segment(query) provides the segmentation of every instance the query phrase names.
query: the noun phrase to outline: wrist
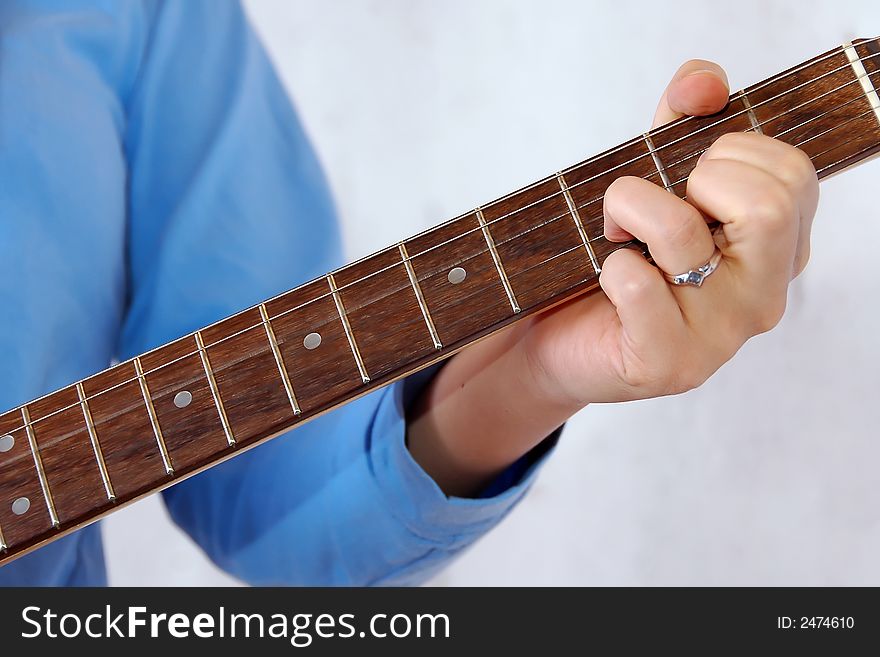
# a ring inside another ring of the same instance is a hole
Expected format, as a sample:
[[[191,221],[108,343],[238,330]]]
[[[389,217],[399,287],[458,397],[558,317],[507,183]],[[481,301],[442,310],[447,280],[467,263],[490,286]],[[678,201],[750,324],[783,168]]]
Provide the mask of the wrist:
[[[531,450],[561,425],[580,407],[547,388],[543,379],[537,380],[516,333],[508,331],[464,350],[449,361],[422,393],[408,417],[408,446],[414,458],[448,495],[473,495],[501,472]]]

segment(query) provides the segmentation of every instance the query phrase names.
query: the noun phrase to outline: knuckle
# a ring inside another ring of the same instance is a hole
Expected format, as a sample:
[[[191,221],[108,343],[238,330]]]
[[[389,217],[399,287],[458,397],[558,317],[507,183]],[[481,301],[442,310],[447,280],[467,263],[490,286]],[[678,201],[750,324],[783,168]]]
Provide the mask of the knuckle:
[[[651,281],[647,277],[641,276],[636,277],[628,277],[626,281],[621,285],[620,294],[624,303],[633,303],[649,297],[652,291]]]
[[[783,158],[778,169],[779,175],[786,184],[796,189],[800,189],[813,183],[817,178],[816,171],[812,161],[804,151],[795,147],[791,147]]]
[[[810,244],[806,244],[798,255],[796,259],[793,271],[793,278],[799,276],[806,268],[809,263],[811,254]]]
[[[786,307],[786,299],[785,295],[779,295],[766,301],[762,307],[753,317],[749,329],[750,335],[758,335],[770,331],[778,325],[784,315]]]
[[[702,218],[696,210],[692,209],[660,224],[658,228],[659,238],[665,243],[677,249],[686,250],[697,242],[700,236],[700,230],[703,223]]]
[[[796,204],[792,196],[782,183],[769,182],[754,192],[748,213],[750,219],[768,230],[776,231],[783,230],[794,224],[798,212]]]

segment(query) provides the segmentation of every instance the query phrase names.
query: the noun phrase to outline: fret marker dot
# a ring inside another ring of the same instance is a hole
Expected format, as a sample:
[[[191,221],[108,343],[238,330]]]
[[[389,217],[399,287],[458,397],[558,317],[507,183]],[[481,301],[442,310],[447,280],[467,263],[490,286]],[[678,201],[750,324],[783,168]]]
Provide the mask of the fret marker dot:
[[[188,391],[184,390],[176,394],[173,400],[174,405],[179,408],[185,408],[191,403],[193,398],[192,394]]]
[[[313,331],[304,337],[303,344],[306,349],[312,350],[316,348],[321,345],[322,338],[320,334]]]
[[[465,269],[461,267],[455,267],[449,271],[448,275],[448,279],[450,283],[454,284],[458,284],[465,280],[467,274]]]
[[[15,441],[14,437],[11,435],[4,435],[0,440],[0,453],[7,452],[13,448]]]
[[[30,507],[30,500],[26,497],[20,497],[13,501],[11,508],[13,513],[20,516],[21,515],[26,514]]]

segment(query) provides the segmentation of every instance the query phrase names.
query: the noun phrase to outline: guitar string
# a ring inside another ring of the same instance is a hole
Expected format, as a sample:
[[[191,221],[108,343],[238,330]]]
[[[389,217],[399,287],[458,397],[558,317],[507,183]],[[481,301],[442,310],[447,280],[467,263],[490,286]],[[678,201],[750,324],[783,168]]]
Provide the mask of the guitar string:
[[[333,293],[328,293],[323,295],[322,295],[315,299],[313,299],[300,305],[283,312],[276,316],[270,318],[270,321],[279,317],[283,316],[283,315],[293,311],[298,310],[308,304],[319,300],[323,298],[327,298]],[[341,290],[347,287],[355,284],[365,279],[379,274],[401,264],[402,263],[395,263],[395,264],[372,273],[369,275],[351,282],[339,288]],[[539,226],[533,227],[524,232],[519,235],[514,236],[501,243],[505,243],[511,241],[516,238],[521,236],[524,234],[541,227],[557,219],[569,216],[569,213],[565,213],[560,216],[545,222]],[[137,379],[131,379],[120,383],[105,390],[100,391],[91,395],[88,399],[93,397],[97,397],[99,395],[114,389],[125,384]],[[411,256],[410,260],[421,255],[422,255],[428,251],[445,245],[452,241],[461,237],[461,235],[450,239],[431,248],[417,254],[413,256]],[[187,354],[153,369],[146,373],[151,373],[166,366],[170,365],[193,354]],[[218,344],[226,339],[230,339],[243,332],[259,326],[259,324],[241,330],[231,335],[226,336],[222,339],[211,345]],[[77,406],[77,404],[73,404],[69,407],[61,408],[51,414],[42,417],[33,421],[36,422],[46,419],[52,415],[59,412],[63,412],[69,408],[73,408]],[[766,120],[764,123],[770,122],[784,116],[788,113],[788,111],[781,114]],[[598,197],[597,199],[594,199],[581,206],[575,209],[581,209],[594,202],[602,199],[602,197]],[[487,252],[484,250],[473,255],[464,260],[470,259],[477,256]],[[838,106],[838,107],[828,111],[819,116],[821,116],[830,112],[835,111],[842,106]],[[506,215],[493,220],[493,222],[498,221],[510,215]],[[792,89],[791,89],[786,92],[781,93],[776,96],[781,96],[787,93],[791,93]],[[862,97],[860,96],[845,103],[848,104],[853,100],[857,100]],[[813,117],[804,123],[814,120],[820,117]],[[433,274],[425,276],[422,280],[426,280],[426,279],[431,277]],[[589,240],[592,241],[596,241],[599,237]],[[32,405],[33,401],[37,401],[38,400],[34,400],[32,401],[27,403]],[[768,81],[763,85],[769,84],[772,81]],[[794,128],[801,127],[799,126],[803,124],[799,124],[798,126],[794,126]],[[24,427],[18,427],[17,429],[11,430],[14,431]],[[687,157],[693,157],[696,154],[693,154]],[[58,391],[54,391],[48,395],[50,395]],[[779,74],[781,75],[777,77],[783,77],[783,74]],[[828,91],[827,92],[821,96],[827,95]],[[797,86],[799,87],[803,86],[803,84]],[[677,184],[682,181],[679,181],[674,184]],[[381,298],[376,300],[378,301],[382,299]],[[875,75],[873,73],[868,75]],[[682,160],[689,158],[686,157]],[[400,288],[405,290],[405,285],[404,288]],[[161,346],[156,349],[162,348]],[[473,232],[472,230],[467,232]],[[603,173],[599,175],[604,175]],[[648,176],[649,178],[653,176]],[[150,353],[149,351],[145,353]],[[42,399],[41,397],[37,399]],[[194,354],[195,352],[191,352]],[[847,84],[853,84],[852,83]]]
[[[577,245],[543,260],[542,262],[536,264],[521,273],[525,273],[531,270],[544,265],[550,261],[563,256],[579,249],[584,245],[578,243]],[[69,432],[62,437],[57,438],[51,442],[52,445],[58,444],[64,440],[69,439],[82,432],[80,431],[72,431],[74,432]],[[140,403],[132,403],[131,405],[114,413],[112,417],[116,417],[123,414],[140,407]],[[818,170],[819,173],[847,160],[855,156],[851,155],[838,161],[833,162]],[[245,358],[249,358],[267,352],[267,348],[262,348],[259,350],[248,354]],[[76,408],[79,404],[75,404],[65,409],[60,409],[47,416],[39,419],[43,420],[52,415],[62,412],[71,408]],[[595,275],[590,275],[587,279],[583,279],[572,284],[572,287],[576,286],[595,278]],[[632,242],[624,242],[616,245],[615,251],[621,248],[625,248],[633,244]],[[864,149],[855,155],[856,156],[862,153],[872,150],[876,146],[869,146],[868,148]],[[488,288],[484,287],[480,288],[468,297],[473,296]],[[159,367],[164,367],[171,364],[176,361],[173,361]],[[219,368],[219,372],[229,368]],[[106,390],[92,396],[97,396],[97,394],[102,394],[108,390]],[[9,432],[15,431],[24,427],[19,427],[19,429],[15,429]],[[845,143],[850,143],[856,140],[851,140]],[[38,421],[36,420],[30,424],[32,425]],[[192,379],[192,381],[198,380],[199,379]],[[406,289],[405,287],[400,289]],[[534,287],[529,289],[535,289]],[[249,328],[244,330],[250,330]],[[187,381],[188,384],[191,381]],[[124,384],[118,384],[123,386]],[[133,382],[133,380],[128,382]]]
[[[735,100],[740,100],[749,93],[753,94],[771,84],[776,83],[809,67],[814,66],[830,58],[843,54],[848,46],[842,45],[825,54],[791,69],[775,75],[762,82],[735,93],[728,99],[728,104]],[[639,136],[561,171],[563,174],[593,163],[631,146],[642,143],[644,138]],[[762,105],[836,72],[843,70],[852,65],[848,63],[838,67],[754,105],[751,109]],[[653,129],[649,132],[653,137],[669,130],[702,117],[686,116]],[[552,175],[492,201],[489,205],[496,204],[552,180]],[[439,225],[425,231],[426,232],[443,227],[461,218],[469,216],[472,211],[448,220]],[[692,132],[663,146],[665,148],[700,131],[718,125],[716,123]],[[856,47],[873,42],[880,42],[880,37],[868,39],[852,45]],[[723,121],[750,112],[748,108],[720,121]],[[880,53],[875,53],[856,60],[862,62],[880,55]],[[635,159],[650,157],[649,152]]]
[[[581,242],[572,247],[554,255],[520,272],[520,274],[524,274],[544,265],[548,262],[578,250],[584,246]],[[226,370],[241,361],[268,352],[268,348],[262,347],[259,349],[248,353],[244,356],[234,363],[223,367],[217,368],[218,373]],[[141,402],[135,402],[118,410],[111,416],[99,423],[102,424],[109,420],[124,414],[141,406]],[[94,394],[85,398],[88,400],[110,391],[128,383],[133,383],[137,379],[130,379]],[[64,411],[77,408],[78,404],[71,405],[57,410],[32,422],[32,425]],[[195,355],[195,352],[175,359],[144,373],[149,374],[163,368],[171,365],[189,356]],[[461,303],[483,292],[489,288],[485,286],[474,291],[470,294],[457,300],[456,303]],[[81,430],[76,430],[55,439],[50,444],[54,445],[63,440],[82,432]],[[218,343],[259,327],[261,325],[255,325],[225,337]],[[849,156],[838,161],[833,162],[819,169],[819,173],[836,165],[854,156]],[[616,243],[612,252],[632,245],[634,242],[624,242],[622,243]],[[197,381],[201,377],[195,377],[178,383],[173,389],[176,389],[185,384]],[[591,274],[589,278],[578,281],[572,284],[572,287],[596,278],[595,274]],[[420,317],[415,317],[407,323],[419,323],[422,321]],[[855,140],[852,140],[841,145],[824,152],[829,152],[843,145],[850,143]],[[395,291],[405,290],[409,287],[405,285]],[[11,430],[9,433],[22,429],[24,426]],[[871,150],[872,146],[857,154]],[[162,394],[156,394],[155,398],[161,398]],[[530,291],[537,288],[533,287],[523,291]],[[380,301],[384,296],[376,300]]]
[[[655,154],[697,134],[745,114],[832,74],[852,66],[847,64],[822,74],[774,96],[754,104],[748,109],[740,111],[699,128],[654,149]],[[563,176],[631,146],[644,145],[644,137],[636,137],[611,150],[560,171]],[[854,75],[854,79],[808,100],[800,106],[785,111],[758,124],[764,125],[825,96],[857,83],[880,72],[876,71],[862,75]],[[618,164],[584,180],[569,186],[569,191],[598,179],[641,160],[645,160],[653,156],[649,151]],[[487,222],[489,226],[552,198],[565,195],[563,191],[559,190],[499,216]],[[483,211],[508,199],[541,185],[555,181],[555,174],[480,207]],[[648,135],[655,137],[666,130],[701,117],[688,116],[650,131]],[[473,210],[434,227],[407,240],[411,240],[473,215]],[[425,251],[412,255],[411,259],[454,240],[482,230],[479,225]],[[745,91],[730,96],[728,104],[747,95]],[[771,79],[754,88],[750,93],[775,81]],[[862,61],[880,56],[880,52],[857,60]],[[779,75],[779,80],[795,72],[791,72]]]
[[[846,125],[852,122],[866,117],[875,114],[875,110],[872,108],[839,124],[823,131],[796,144],[798,148],[818,138],[822,137],[839,128],[843,128]],[[841,144],[839,143],[823,151],[810,155],[811,160],[817,159],[830,152],[847,145],[853,143],[858,140],[851,140]],[[676,181],[670,183],[670,188],[688,180],[689,176],[686,176]],[[707,152],[708,148],[702,150],[691,157]]]
[[[296,311],[309,304],[331,296],[333,292],[329,292],[318,297],[310,300],[290,309],[284,311],[276,315],[269,318],[271,322],[271,320],[277,319],[289,313]],[[503,241],[497,244],[503,244],[512,241],[517,238],[521,237],[527,233],[531,232],[554,221],[571,215],[567,212],[557,217],[556,217],[543,223],[538,226],[532,227],[522,233],[509,238]],[[394,267],[401,266],[402,263],[396,263],[392,265],[381,269],[368,275],[350,282],[345,285],[338,288],[340,292],[341,291],[348,287],[352,286],[364,280],[388,270],[392,269]],[[462,237],[467,234],[473,232],[477,232],[474,230],[470,230],[465,233],[452,238],[427,249],[414,255],[409,258],[411,260],[423,255],[430,251],[446,245],[451,242]],[[87,401],[97,397],[100,395],[113,390],[129,383],[136,381],[138,379],[135,377],[124,381],[90,395],[85,398]],[[34,419],[31,423],[32,425],[49,418],[59,413],[78,407],[80,404],[78,402],[68,406],[58,409],[44,416]],[[848,104],[854,101],[864,97],[865,96],[858,96],[845,103],[832,109],[825,112],[819,116],[813,117],[802,123],[792,127],[787,130],[786,132],[796,128],[800,127],[804,124],[817,119],[831,112],[835,111]],[[145,375],[153,373],[163,368],[174,364],[181,360],[191,356],[198,353],[194,351],[174,359],[157,367],[145,372]],[[225,336],[219,340],[208,346],[214,346],[226,340],[230,339],[239,335],[247,331],[261,326],[261,324],[255,324],[240,330],[228,336]],[[792,92],[805,85],[815,81],[835,71],[831,71],[809,81],[803,83],[793,88],[779,94],[768,100],[762,102],[768,102]],[[858,82],[860,78],[865,76],[857,76],[856,79],[831,91],[832,92],[826,92],[817,97],[810,100],[804,103],[802,103],[800,107],[814,101],[835,91],[837,91],[848,85]],[[759,124],[762,125],[783,117],[795,110],[788,110]],[[520,208],[512,212],[492,220],[491,222],[486,222],[489,224],[499,221],[507,217],[516,212],[520,211],[525,208]],[[599,197],[584,204],[575,208],[578,210],[582,209],[595,202],[602,199],[604,197]],[[478,256],[484,254],[488,252],[488,250],[483,250],[476,253],[461,261],[460,262],[466,261]],[[44,396],[28,402],[24,406],[35,403],[34,402],[49,396],[58,392],[57,390],[51,392]],[[774,78],[771,78],[755,88],[756,89],[766,86],[770,84],[774,81]],[[700,151],[691,154],[682,159],[678,161],[679,163],[687,159],[694,157],[704,151]],[[840,54],[842,52],[842,48],[838,50],[833,52],[827,55],[822,59],[826,59],[836,54]],[[701,131],[712,126],[705,126],[701,128],[693,133],[686,135],[681,139],[689,137],[696,133]],[[24,424],[8,431],[7,433],[12,433],[20,430],[24,428]],[[790,71],[786,73],[780,74],[775,78],[781,78],[790,75],[796,71]],[[423,281],[438,274],[436,273],[432,273],[419,280]],[[817,63],[822,60],[817,60],[810,63],[804,64],[801,68]],[[382,300],[389,295],[385,295],[369,303],[374,303]],[[853,140],[849,140],[851,141],[845,142],[835,147],[835,148],[839,148],[848,144]],[[151,353],[151,351],[155,351],[162,348],[167,345],[162,345],[154,349],[144,353]],[[391,294],[398,291],[402,290],[407,289],[408,286],[403,286],[397,290],[390,293]],[[874,54],[861,59],[860,61],[876,56],[880,53]],[[715,123],[715,125],[722,123],[726,120],[734,117],[732,116]],[[584,245],[579,244],[575,247],[567,251],[575,250]],[[186,337],[190,337],[195,334],[193,332],[192,334],[186,335],[178,339],[185,339]],[[133,358],[128,360],[118,365],[123,365],[127,363],[132,362]],[[688,178],[685,178],[671,185],[679,184]],[[302,287],[311,283],[313,283],[316,281],[311,281],[306,283],[298,287]],[[588,241],[592,242],[597,240],[602,237],[600,236]],[[536,267],[546,263],[546,261],[541,262],[534,266]],[[866,75],[869,77],[876,74],[880,71]],[[280,294],[279,297],[289,293],[293,290]],[[591,160],[584,161],[587,162],[594,161],[599,157],[603,156],[596,156],[598,157]],[[84,381],[87,379],[97,375],[92,375],[80,381]],[[598,176],[607,175],[608,172],[604,172]],[[834,70],[840,70],[847,67],[844,66]],[[557,195],[558,193],[547,197],[547,199]],[[240,314],[243,312],[247,312],[247,309],[235,314]],[[615,169],[628,163],[623,164],[613,168]],[[512,193],[515,194],[520,193],[522,190]],[[665,129],[672,126],[663,126]],[[578,167],[585,165],[582,162]],[[588,181],[584,181],[578,184],[583,184]],[[255,352],[254,355],[256,355],[262,352]],[[571,185],[570,189],[575,187],[575,185]],[[466,217],[470,215],[462,215],[462,217]],[[364,307],[368,305],[370,304],[364,304]],[[141,357],[146,354],[140,354]],[[674,162],[671,166],[675,166]],[[499,201],[495,201],[492,203],[496,203]],[[552,257],[547,260],[554,259]],[[229,318],[224,318],[224,320],[219,320],[222,321]],[[454,219],[449,221],[456,221]],[[63,390],[67,388],[67,387],[61,389]],[[865,114],[871,113],[870,111]],[[691,117],[684,117],[687,118],[693,118]],[[535,203],[541,202],[540,200]],[[345,267],[351,266],[350,264]],[[671,144],[671,141],[667,146]],[[618,148],[624,148],[622,146]],[[435,229],[429,229],[429,231]],[[524,270],[523,274],[524,272],[529,270]],[[320,278],[315,280],[321,280]],[[613,170],[612,168],[609,172]],[[178,341],[175,340],[171,342]],[[754,88],[752,92],[754,92]],[[603,155],[607,155],[607,153]],[[647,176],[650,178],[651,176]],[[450,222],[446,222],[447,224]],[[833,130],[834,128],[830,129]],[[794,145],[797,146],[798,144]]]

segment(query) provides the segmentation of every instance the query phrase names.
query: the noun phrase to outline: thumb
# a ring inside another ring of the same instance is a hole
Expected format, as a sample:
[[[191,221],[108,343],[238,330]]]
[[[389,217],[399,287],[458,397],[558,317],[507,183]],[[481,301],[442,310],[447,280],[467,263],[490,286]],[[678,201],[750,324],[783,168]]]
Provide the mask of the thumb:
[[[664,92],[654,116],[653,127],[664,124],[686,115],[698,116],[712,114],[724,108],[729,98],[729,87],[726,74],[718,64],[704,60],[690,60],[680,67]]]

